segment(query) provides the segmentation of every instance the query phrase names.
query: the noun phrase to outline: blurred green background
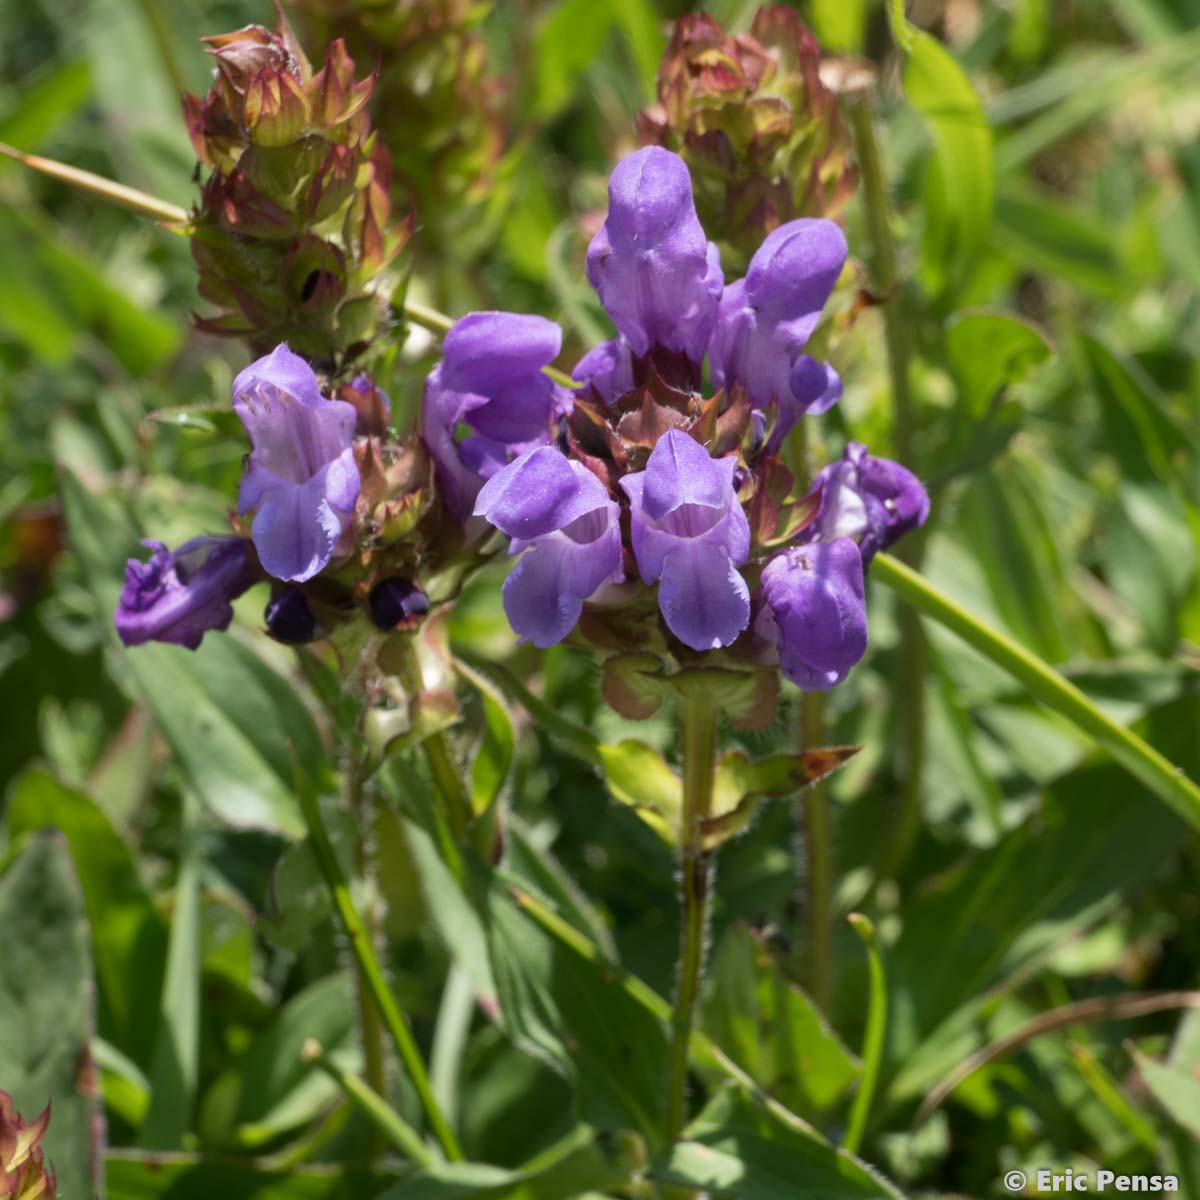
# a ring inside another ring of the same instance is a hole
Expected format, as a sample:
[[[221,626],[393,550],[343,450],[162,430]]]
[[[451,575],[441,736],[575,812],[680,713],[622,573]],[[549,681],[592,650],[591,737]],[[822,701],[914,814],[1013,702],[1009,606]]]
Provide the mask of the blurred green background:
[[[46,824],[62,827],[83,889],[78,911],[91,933],[43,991],[62,993],[63,1023],[90,1037],[110,1145],[265,1156],[323,1129],[313,1160],[353,1157],[362,1135],[323,1078],[265,1070],[317,1024],[327,1044],[356,1062],[345,965],[322,912],[276,911],[271,876],[298,827],[290,799],[289,737],[318,765],[330,737],[291,654],[260,636],[262,595],[244,597],[231,638],[209,638],[199,654],[121,651],[109,620],[124,559],[146,535],[169,543],[225,528],[245,446],[226,421],[150,419],[169,406],[224,404],[245,351],[189,329],[200,302],[186,239],[0,158],[0,778],[4,787],[0,862],[12,861]],[[934,497],[921,570],[962,605],[1039,654],[1194,776],[1200,773],[1200,5],[1194,0],[919,0],[909,17],[945,43],[959,67],[926,95],[905,94],[882,3],[816,0],[797,7],[829,51],[867,56],[880,68],[879,130],[899,257],[898,305],[912,356],[912,462]],[[1195,1110],[1168,1106],[1142,1056],[1169,1060],[1184,1078],[1200,1058],[1200,1023],[1175,1014],[1077,1024],[1027,1043],[984,1068],[926,1123],[911,1127],[915,1105],[959,1060],[1030,1018],[1072,1000],[1196,986],[1200,968],[1200,848],[1181,820],[997,669],[933,626],[916,680],[893,596],[872,587],[869,657],[828,701],[828,741],[866,747],[833,784],[837,911],[870,910],[886,943],[892,1011],[882,1093],[863,1153],[907,1188],[977,1196],[998,1194],[1002,1166],[1173,1163],[1200,1196]],[[613,161],[632,147],[677,3],[503,0],[492,8],[448,4],[483,43],[478,61],[438,37],[405,62],[429,110],[409,99],[375,107],[398,163],[412,146],[419,230],[412,245],[410,295],[454,315],[484,306],[545,313],[565,326],[564,368],[607,329],[582,272],[583,254]],[[178,89],[206,90],[211,66],[197,38],[274,17],[266,4],[199,0],[0,0],[0,142],[86,168],[188,207],[197,193]],[[518,867],[577,903],[635,973],[668,994],[676,935],[670,852],[553,739],[515,711],[511,849]],[[771,1041],[783,1017],[752,1033],[735,1027],[749,968],[758,987],[805,976],[804,853],[794,805],[777,803],[721,857],[708,1020],[736,1057],[772,1045],[759,1069],[828,1132],[844,1120],[844,1051],[830,1040],[815,1097]],[[454,1095],[470,1157],[514,1166],[565,1132],[572,1120],[566,1083],[467,1004]],[[447,966],[469,974],[471,948],[430,911],[430,882],[385,786],[375,818],[391,971],[424,1040],[440,1025]],[[595,666],[575,650],[517,651],[499,607],[499,567],[472,583],[453,620],[459,647],[507,664],[559,712],[608,740],[635,736],[673,754],[669,716],[631,726],[604,707]],[[823,458],[851,435],[888,454],[894,425],[879,307],[837,294],[830,351],[847,393],[814,438]],[[849,1048],[861,1044],[866,974],[860,944],[838,919],[828,1023]],[[411,420],[435,347],[414,334],[386,378],[399,425]],[[289,9],[312,56],[358,5],[314,2]],[[0,1013],[0,1088],[41,1045],[23,1018]],[[913,704],[925,715],[918,830],[902,833]],[[795,744],[798,706],[791,691],[774,727],[742,739],[755,754]],[[29,915],[0,879],[0,960],[25,937]],[[939,109],[939,90],[970,80],[985,120],[966,127]],[[110,1195],[160,1195],[129,1156],[110,1169]],[[869,261],[870,235],[859,196],[844,213],[852,257]],[[755,6],[728,2],[703,6],[731,28],[745,28]],[[163,1066],[164,1029],[192,1047],[180,1072]],[[98,981],[93,1015],[68,1004],[92,974]],[[63,1105],[53,1136],[88,1138]],[[188,922],[191,940],[166,942],[169,921]],[[438,136],[453,135],[462,153],[440,155]]]

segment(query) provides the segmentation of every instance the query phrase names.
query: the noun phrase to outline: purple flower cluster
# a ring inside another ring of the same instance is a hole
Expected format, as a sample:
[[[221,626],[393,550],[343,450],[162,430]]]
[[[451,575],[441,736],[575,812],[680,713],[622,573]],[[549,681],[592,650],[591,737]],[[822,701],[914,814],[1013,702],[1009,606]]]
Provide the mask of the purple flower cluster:
[[[249,434],[251,446],[237,500],[241,514],[254,513],[250,541],[237,537],[197,539],[171,553],[157,541],[145,544],[154,551],[148,563],[130,559],[115,619],[118,635],[127,646],[155,640],[196,648],[207,630],[227,628],[232,615],[231,602],[264,574],[282,582],[303,583],[328,566],[348,528],[360,491],[360,478],[353,451],[356,411],[350,403],[322,397],[316,376],[306,361],[282,345],[238,374],[233,387],[233,407]],[[298,629],[316,629],[299,592],[292,587],[279,590],[267,609],[268,628],[281,630],[281,640],[299,641]]]
[[[745,633],[755,655],[775,656],[786,674],[806,690],[827,689],[842,680],[867,647],[863,568],[873,554],[925,519],[929,500],[913,474],[851,442],[843,459],[821,471],[819,508],[792,545],[757,563],[743,495],[762,485],[761,469],[802,415],[826,411],[843,393],[837,372],[804,351],[845,262],[847,247],[839,227],[826,220],[795,220],[769,234],[742,279],[725,285],[716,247],[708,241],[696,215],[688,169],[676,154],[650,146],[620,162],[610,181],[608,217],[587,251],[587,274],[618,333],[585,355],[573,373],[585,384],[575,403],[595,397],[620,430],[637,408],[630,396],[651,377],[684,376],[698,388],[706,355],[713,384],[749,403],[758,436],[732,452],[710,453],[711,433],[685,417],[658,433],[643,463],[622,462],[614,482],[583,455],[571,457],[558,448],[557,425],[572,403],[539,374],[559,345],[535,318],[490,313],[463,318],[447,340],[446,360],[428,379],[423,430],[449,504],[464,516],[466,504],[511,539],[510,553],[520,558],[504,589],[505,608],[515,632],[543,648],[561,640],[577,625],[584,601],[603,601],[606,589],[625,578],[620,509],[628,510],[626,543],[643,584],[657,585],[659,610],[669,633],[695,652],[730,647]],[[455,431],[464,419],[477,433],[458,443]]]

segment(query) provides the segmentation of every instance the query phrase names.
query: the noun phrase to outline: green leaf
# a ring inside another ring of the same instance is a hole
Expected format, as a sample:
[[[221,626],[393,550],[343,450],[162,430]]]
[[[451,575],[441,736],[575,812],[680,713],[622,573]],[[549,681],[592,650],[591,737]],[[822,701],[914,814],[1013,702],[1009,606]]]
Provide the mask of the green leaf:
[[[302,1061],[301,1050],[306,1040],[313,1037],[337,1063],[351,1073],[361,1070],[361,1052],[356,1039],[354,989],[348,974],[341,972],[323,978],[294,996],[210,1088],[202,1105],[201,1128],[206,1140],[220,1146],[258,1147],[311,1121],[341,1093],[329,1076]]]
[[[1200,1063],[1193,1064],[1190,1070],[1185,1066],[1173,1066],[1160,1063],[1135,1050],[1134,1055],[1142,1080],[1155,1098],[1172,1119],[1196,1138],[1200,1139],[1200,1081],[1197,1077],[1196,1070]]]
[[[566,1137],[562,1146],[554,1146],[527,1165],[515,1170],[471,1162],[441,1164],[417,1172],[385,1193],[383,1200],[572,1200],[602,1191],[616,1190],[632,1182],[632,1171],[606,1160],[592,1143],[590,1131],[582,1129]]]
[[[858,1076],[859,1066],[806,995],[787,979],[767,947],[743,924],[735,924],[726,931],[712,963],[703,1010],[703,1028],[767,1092],[793,1111],[806,1117],[832,1104],[845,1094]]]
[[[666,840],[673,841],[678,825],[682,794],[681,780],[656,750],[639,740],[624,740],[615,744],[598,744],[597,749],[605,782],[614,800],[631,807]]]
[[[43,1146],[57,1173],[59,1194],[64,1197],[103,1197],[103,1183],[94,1177],[103,1122],[90,1085],[91,994],[93,985],[84,902],[66,842],[60,836],[44,834],[33,839],[0,878],[0,923],[4,947],[0,962],[0,1086],[12,1096],[17,1111],[32,1121],[50,1102],[53,1116]]]
[[[32,768],[19,778],[10,792],[7,814],[8,829],[15,836],[47,828],[58,828],[65,836],[78,874],[89,916],[100,995],[99,1018],[103,1034],[142,1068],[149,1067],[158,1021],[158,1010],[167,953],[166,926],[142,883],[135,860],[98,807],[88,797],[63,785],[42,769]]]
[[[339,1163],[325,1167],[295,1165],[284,1168],[270,1168],[249,1162],[214,1160],[191,1154],[150,1154],[124,1150],[109,1153],[105,1161],[109,1200],[238,1200],[373,1200],[394,1182],[394,1177]]]
[[[963,280],[985,240],[991,225],[995,186],[992,135],[984,109],[966,73],[946,48],[930,35],[908,25],[905,39],[908,58],[902,78],[907,99],[924,119],[935,145],[926,180],[926,207],[921,266],[925,282],[932,292],[940,294]]]
[[[723,1089],[685,1131],[682,1140],[656,1157],[647,1174],[658,1182],[705,1190],[709,1195],[744,1200],[850,1200],[900,1200],[900,1193],[886,1180],[846,1151],[833,1148],[803,1122],[790,1125],[750,1104],[734,1086]]]
[[[91,93],[91,71],[87,62],[76,60],[61,64],[22,92],[19,103],[0,120],[0,142],[27,152],[37,150],[62,122],[86,103]],[[5,159],[0,163],[0,172],[17,169],[13,160]]]
[[[1023,378],[1031,368],[1049,358],[1050,348],[1043,333],[1030,323],[1004,313],[972,312],[958,315],[948,326],[946,338],[946,351],[959,388],[959,405],[963,420],[979,420],[985,416],[1001,390]]]
[[[561,0],[544,19],[535,33],[531,61],[534,66],[534,115],[544,119],[554,115],[578,95],[579,76],[596,56],[617,19],[617,5],[598,4],[590,0]]]
[[[484,897],[486,929],[491,966],[504,1030],[524,1049],[545,1061],[573,1084],[582,1119],[601,1129],[637,1128],[649,1138],[657,1138],[663,1118],[666,1039],[662,1025],[628,994],[617,975],[598,962],[585,958],[528,920],[499,880],[492,877]]]
[[[460,660],[456,660],[455,669],[478,691],[483,709],[483,731],[472,761],[470,783],[472,809],[477,816],[486,813],[499,798],[509,774],[514,754],[515,738],[512,721],[499,689]]]

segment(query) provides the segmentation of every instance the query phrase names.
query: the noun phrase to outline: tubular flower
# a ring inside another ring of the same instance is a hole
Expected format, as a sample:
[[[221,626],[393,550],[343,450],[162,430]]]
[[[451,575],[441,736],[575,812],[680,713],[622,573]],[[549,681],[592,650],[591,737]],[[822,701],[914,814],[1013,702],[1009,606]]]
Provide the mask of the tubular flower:
[[[659,606],[669,628],[683,643],[698,651],[730,645],[749,622],[749,590],[737,567],[746,562],[750,544],[749,524],[732,487],[736,456],[713,460],[706,449],[685,433],[671,429],[662,435],[649,457],[645,470],[622,477],[621,486],[631,500],[633,547],[641,577],[647,583],[659,582]]]
[[[907,533],[923,524],[929,514],[929,498],[919,479],[899,463],[870,455],[862,443],[851,442],[846,445],[842,458],[824,467],[813,481],[821,487],[820,507],[811,530],[822,542],[845,536],[857,539],[864,565],[868,564],[878,551],[887,549]]]
[[[771,559],[762,572],[761,583],[763,606],[756,622],[756,632],[776,646],[784,674],[805,691],[825,691],[841,682],[866,651],[867,629],[862,562],[857,545],[845,536],[830,541],[788,549]]]
[[[196,650],[207,630],[226,630],[233,616],[231,603],[259,578],[247,541],[238,537],[199,537],[170,552],[161,542],[148,540],[142,543],[153,552],[148,562],[131,559],[126,564],[124,584],[113,620],[118,634],[127,647],[154,641],[172,643]]]
[[[610,177],[608,218],[587,249],[587,274],[604,307],[633,354],[643,356],[654,346],[684,354],[697,365],[703,358],[713,326],[723,281],[718,249],[708,241],[695,211],[689,172],[679,157],[658,147],[647,147],[623,159]]]
[[[474,511],[511,538],[509,554],[521,556],[503,587],[503,603],[511,625],[520,638],[544,649],[562,640],[577,624],[585,601],[605,585],[623,580],[619,509],[595,475],[551,446],[532,448],[492,477],[479,492]]]
[[[561,346],[561,328],[541,316],[495,312],[476,312],[459,319],[445,337],[442,362],[427,376],[422,414],[421,434],[435,465],[436,480],[445,506],[460,520],[469,515],[484,480],[527,449],[550,441],[551,426],[570,406],[570,393],[554,384],[541,370],[556,357]],[[459,424],[466,424],[472,432],[462,442],[456,440]]]
[[[772,232],[753,256],[746,277],[724,289],[710,349],[713,383],[719,387],[741,382],[756,410],[778,404],[778,415],[770,442],[774,450],[802,415],[823,413],[841,397],[842,385],[834,370],[801,353],[819,321],[821,312],[842,270],[848,251],[843,233],[834,223],[820,219],[800,219]]]
[[[360,490],[360,478],[352,446],[357,412],[350,403],[323,398],[312,367],[282,344],[238,374],[233,387],[233,405],[253,444],[239,492],[238,507],[242,514],[257,508],[251,534],[263,568],[276,579],[303,582],[327,566],[352,516]]]

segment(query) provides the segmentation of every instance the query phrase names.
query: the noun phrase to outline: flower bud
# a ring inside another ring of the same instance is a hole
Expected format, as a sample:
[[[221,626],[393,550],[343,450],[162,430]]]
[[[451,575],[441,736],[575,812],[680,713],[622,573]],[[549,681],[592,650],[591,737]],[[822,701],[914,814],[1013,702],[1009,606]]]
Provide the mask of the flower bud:
[[[265,608],[264,619],[269,635],[279,642],[291,645],[303,644],[315,640],[319,635],[317,623],[302,591],[295,587],[286,587],[274,595]]]
[[[389,578],[376,585],[370,594],[369,601],[372,620],[376,627],[384,631],[414,628],[429,610],[429,602],[425,592],[409,580],[400,578]]]
[[[0,1090],[0,1197],[4,1200],[55,1200],[57,1193],[55,1172],[45,1161],[41,1143],[49,1124],[50,1116],[49,1104],[36,1120],[28,1123],[16,1112],[12,1097]]]

